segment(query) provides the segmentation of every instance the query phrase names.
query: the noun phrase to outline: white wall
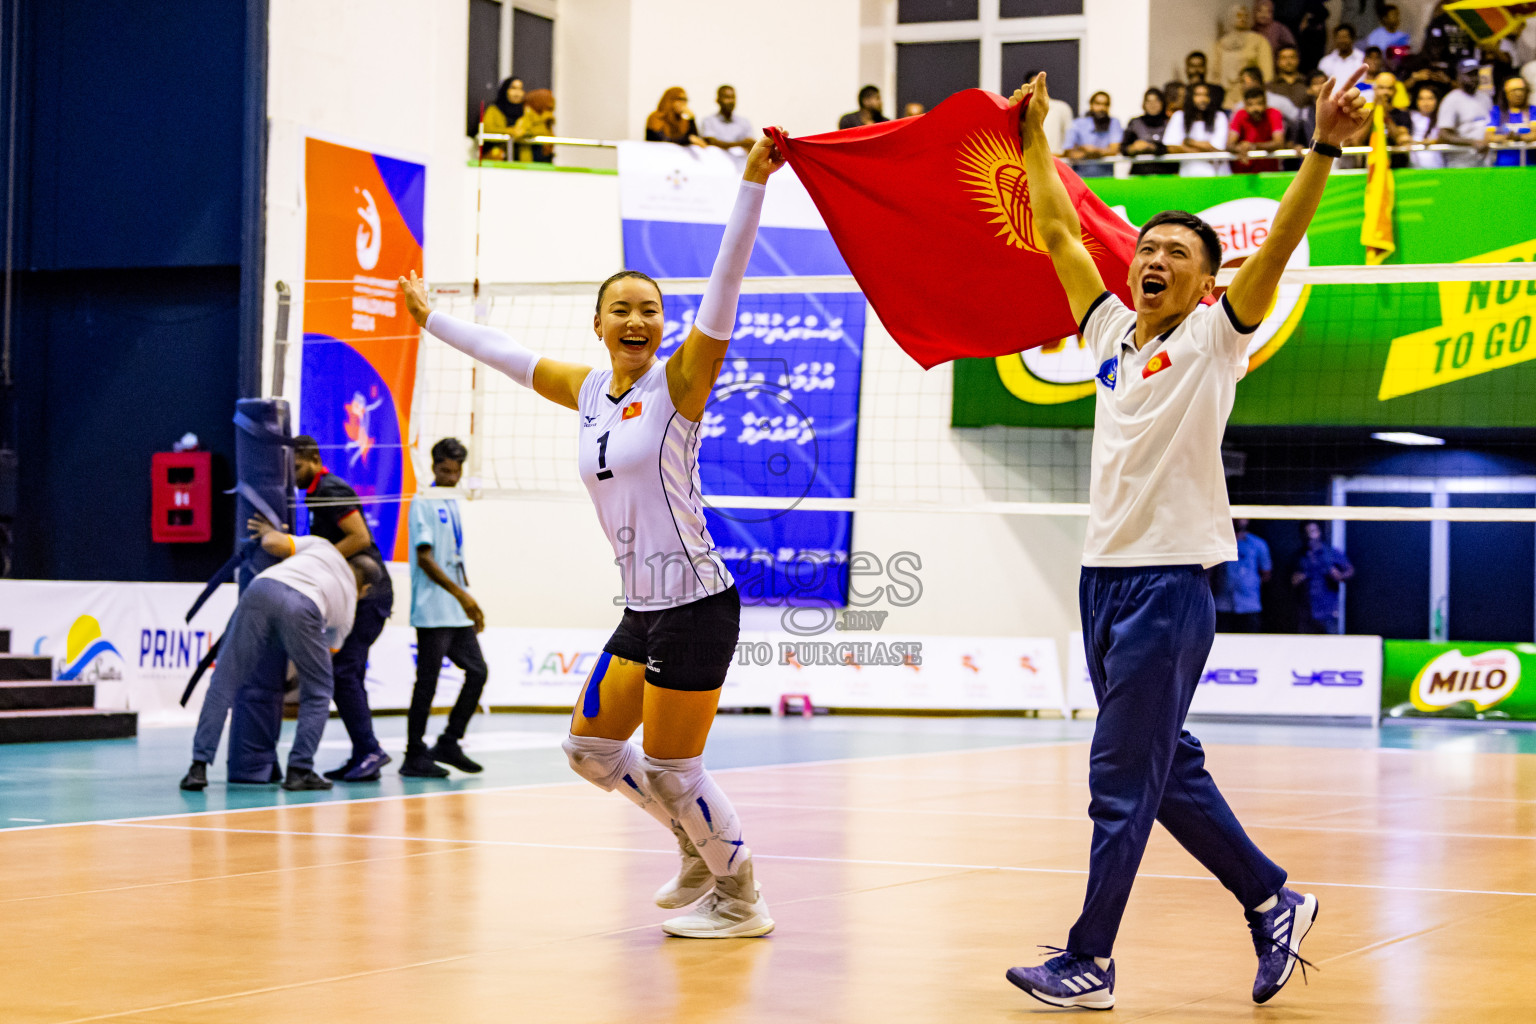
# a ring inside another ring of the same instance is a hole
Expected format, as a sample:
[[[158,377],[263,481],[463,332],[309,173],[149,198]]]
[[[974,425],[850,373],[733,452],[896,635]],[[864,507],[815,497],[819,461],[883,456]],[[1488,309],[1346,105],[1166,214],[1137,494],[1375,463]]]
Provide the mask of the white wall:
[[[1084,13],[1087,23],[1087,32],[1080,54],[1085,89],[1081,92],[1084,106],[1088,97],[1098,90],[1109,92],[1112,101],[1111,112],[1124,123],[1141,114],[1141,98],[1149,84],[1149,53],[1146,41],[1151,30],[1151,12],[1148,0],[1085,0]]]
[[[809,135],[833,129],[839,116],[853,107],[858,88],[859,0],[774,0],[770,3],[719,2],[715,0],[631,0],[630,92],[627,99],[629,138],[643,138],[644,121],[666,88],[681,84],[688,92],[694,112],[699,119],[715,111],[714,96],[718,85],[731,84],[736,88],[739,111],[757,127],[776,123],[795,135]]]

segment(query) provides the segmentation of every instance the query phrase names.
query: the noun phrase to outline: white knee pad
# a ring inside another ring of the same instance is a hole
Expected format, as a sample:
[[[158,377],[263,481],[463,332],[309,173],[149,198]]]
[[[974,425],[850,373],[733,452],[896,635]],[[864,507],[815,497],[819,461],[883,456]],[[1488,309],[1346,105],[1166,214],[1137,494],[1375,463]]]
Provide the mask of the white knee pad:
[[[731,875],[742,866],[749,854],[744,845],[740,823],[733,806],[713,778],[705,771],[701,757],[678,759],[662,759],[645,756],[643,763],[651,794],[657,803],[681,825],[712,872],[718,876]]]
[[[569,734],[562,744],[572,770],[605,791],[613,791],[621,782],[624,775],[631,772],[639,754],[636,748],[627,741]]]

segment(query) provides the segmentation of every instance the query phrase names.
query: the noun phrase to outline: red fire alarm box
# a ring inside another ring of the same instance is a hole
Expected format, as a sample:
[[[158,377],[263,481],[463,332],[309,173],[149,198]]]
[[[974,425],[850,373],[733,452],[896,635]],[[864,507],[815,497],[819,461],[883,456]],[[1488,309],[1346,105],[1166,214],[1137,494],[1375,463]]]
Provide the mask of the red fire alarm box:
[[[153,541],[159,543],[201,543],[210,541],[212,535],[211,512],[211,453],[200,451],[158,452],[152,454],[152,501],[151,524]]]

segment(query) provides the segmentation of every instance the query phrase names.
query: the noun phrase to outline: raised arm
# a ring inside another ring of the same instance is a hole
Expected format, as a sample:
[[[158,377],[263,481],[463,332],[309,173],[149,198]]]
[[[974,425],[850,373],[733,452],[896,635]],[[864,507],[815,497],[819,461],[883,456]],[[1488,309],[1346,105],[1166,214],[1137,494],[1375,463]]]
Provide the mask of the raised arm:
[[[1314,150],[1308,153],[1280,202],[1269,235],[1258,251],[1243,263],[1225,295],[1233,313],[1242,324],[1257,325],[1269,310],[1286,263],[1303,238],[1319,204],[1334,160]],[[1356,132],[1368,115],[1367,104],[1354,87],[1366,71],[1363,65],[1340,87],[1330,78],[1317,99],[1315,142],[1339,148]]]
[[[666,363],[669,393],[676,408],[686,419],[700,421],[726,354],[734,328],[740,289],[756,236],[767,179],[784,164],[784,158],[770,139],[760,138],[750,151],[738,196],[725,231],[714,267],[692,328],[679,350]]]
[[[1081,223],[1059,174],[1043,132],[1043,123],[1049,107],[1045,72],[1040,72],[1029,86],[1028,104],[1023,111],[1020,128],[1030,204],[1036,229],[1045,244],[1057,276],[1067,296],[1074,319],[1080,323],[1093,303],[1107,288],[1082,239]],[[1022,102],[1026,94],[1022,87],[1013,94],[1013,102]]]
[[[532,352],[499,330],[465,321],[432,309],[424,282],[412,270],[408,278],[402,276],[399,281],[408,309],[418,325],[451,346],[475,359],[501,371],[513,380],[557,404],[573,410],[577,409],[580,388],[592,367],[544,358]]]

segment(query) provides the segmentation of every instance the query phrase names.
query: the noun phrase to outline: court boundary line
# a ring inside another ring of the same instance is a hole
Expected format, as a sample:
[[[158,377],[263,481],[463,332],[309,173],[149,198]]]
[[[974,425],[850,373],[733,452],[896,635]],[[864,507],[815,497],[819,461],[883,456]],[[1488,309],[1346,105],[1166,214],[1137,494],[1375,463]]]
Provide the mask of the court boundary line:
[[[173,831],[248,834],[311,838],[353,839],[495,847],[677,856],[677,850],[548,843],[508,840],[462,839],[370,834],[318,832],[300,830],[239,829],[131,822],[113,823],[108,827]],[[879,860],[864,858],[836,858],[752,852],[756,860],[917,868],[954,871],[998,871],[1035,874],[1089,875],[1088,869],[1054,868],[936,862]],[[1536,892],[1447,888],[1301,880],[1289,880],[1287,884],[1296,887],[1313,886],[1403,892],[1516,897],[1536,897]],[[1215,876],[1192,876],[1161,873],[1139,872],[1136,877],[1180,881],[1216,882]]]
[[[0,828],[0,838],[7,834],[92,825],[104,825],[198,817],[220,814],[238,814],[264,810],[374,803],[456,795],[503,793],[521,790],[584,785],[580,778],[555,782],[538,782],[456,789],[442,789],[419,793],[405,793],[333,800],[316,800],[245,807],[183,812],[19,826],[12,828]],[[785,762],[752,766],[736,766],[710,770],[712,775],[805,767],[821,767],[843,764],[1025,749],[1046,748],[1089,744],[1090,739],[1076,740],[1052,740],[1043,742],[908,753],[871,755],[867,757],[832,758],[801,762]]]

